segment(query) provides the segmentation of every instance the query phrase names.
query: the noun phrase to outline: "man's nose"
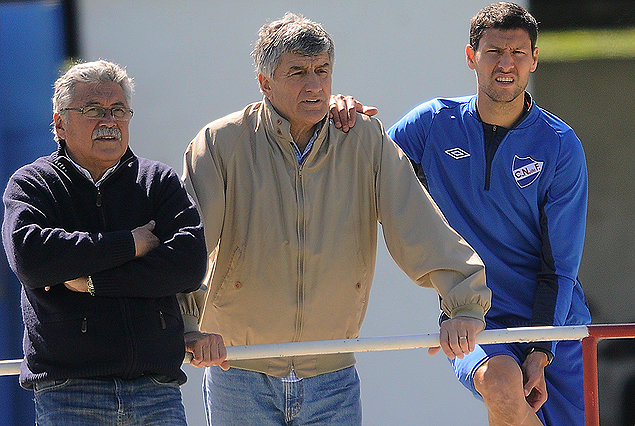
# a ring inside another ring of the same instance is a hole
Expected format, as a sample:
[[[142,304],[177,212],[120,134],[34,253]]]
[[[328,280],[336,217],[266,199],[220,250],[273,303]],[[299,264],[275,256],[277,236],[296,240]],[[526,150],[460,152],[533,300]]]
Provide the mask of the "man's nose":
[[[502,69],[507,70],[511,69],[514,65],[514,61],[513,56],[511,52],[504,52],[501,56],[500,60],[499,61],[499,65]]]
[[[112,114],[112,110],[108,109],[107,108],[104,112],[104,116],[99,119],[101,125],[102,123],[109,124],[116,124],[116,120]]]
[[[315,91],[320,89],[321,87],[317,74],[314,72],[309,72],[306,77],[305,84],[305,89],[308,91]]]

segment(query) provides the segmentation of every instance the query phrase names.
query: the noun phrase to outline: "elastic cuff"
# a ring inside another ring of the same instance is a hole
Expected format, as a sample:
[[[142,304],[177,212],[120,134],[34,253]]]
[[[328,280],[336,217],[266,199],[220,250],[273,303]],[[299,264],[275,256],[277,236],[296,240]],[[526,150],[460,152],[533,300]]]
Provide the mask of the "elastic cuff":
[[[184,324],[184,333],[195,331],[199,331],[198,322],[198,318],[192,315],[182,314],[182,316]]]

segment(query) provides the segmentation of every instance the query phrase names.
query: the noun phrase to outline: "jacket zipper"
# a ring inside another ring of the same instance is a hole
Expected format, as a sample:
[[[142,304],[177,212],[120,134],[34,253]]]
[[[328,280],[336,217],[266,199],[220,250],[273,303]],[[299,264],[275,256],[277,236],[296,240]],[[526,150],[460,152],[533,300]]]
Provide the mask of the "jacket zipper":
[[[298,211],[297,223],[298,245],[299,252],[298,257],[298,266],[297,299],[296,332],[294,342],[300,339],[303,320],[304,288],[303,272],[305,259],[304,252],[305,233],[304,220],[304,200],[303,193],[302,174],[303,170],[302,165],[298,165],[297,172],[297,177],[296,192]]]
[[[131,157],[121,162],[112,173],[104,179],[100,186],[96,186],[97,193],[96,194],[96,206],[98,209],[101,220],[105,232],[107,225],[105,215],[103,208],[103,198],[101,190],[101,186],[106,182],[114,175],[123,167],[129,164],[132,159],[132,157]]]
[[[495,153],[490,157],[487,153],[487,149],[486,152],[486,168],[485,185],[484,190],[488,191],[490,189],[491,167]],[[492,133],[490,141],[490,143],[495,139],[497,130],[497,126],[493,126],[492,129]]]
[[[105,215],[103,208],[103,195],[101,191],[101,184],[105,183],[123,167],[128,165],[133,159],[133,157],[128,157],[127,159],[123,160],[109,176],[98,186],[96,186],[96,198],[95,202],[98,209],[104,232],[106,230],[107,226]],[[137,358],[137,351],[135,347],[132,346],[129,357],[129,367],[126,371],[132,371],[135,367],[138,361]],[[128,304],[123,298],[120,302],[122,307],[122,311],[129,329],[129,333],[132,334],[132,330],[130,326],[131,319],[128,313]],[[83,334],[87,332],[87,317],[83,318],[81,330]],[[161,312],[161,316],[160,318],[162,326],[166,324]],[[84,178],[89,179],[84,176]]]
[[[103,208],[102,199],[102,193],[100,187],[96,187],[97,191],[96,196],[96,206],[98,209],[104,231],[106,228],[106,221],[104,212],[102,206]]]
[[[159,314],[161,326],[163,330],[166,330],[167,326],[166,325],[165,319],[162,311],[159,311]]]
[[[484,132],[484,142],[486,165],[484,190],[486,191],[490,190],[491,173],[492,165],[495,156],[499,148],[503,141],[507,136],[510,130],[507,130],[503,135],[502,139],[497,142],[498,135],[499,131],[499,126],[493,125],[491,128],[491,133],[489,136],[485,134],[485,129]],[[493,152],[489,152],[493,150]]]

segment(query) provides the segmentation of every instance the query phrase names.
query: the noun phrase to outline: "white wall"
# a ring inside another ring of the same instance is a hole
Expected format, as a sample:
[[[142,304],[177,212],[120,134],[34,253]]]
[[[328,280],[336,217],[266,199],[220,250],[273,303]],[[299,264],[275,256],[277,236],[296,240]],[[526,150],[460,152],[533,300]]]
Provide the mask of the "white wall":
[[[136,112],[131,125],[131,146],[138,155],[161,160],[181,171],[181,155],[188,142],[204,124],[260,99],[250,54],[259,27],[264,23],[279,18],[287,11],[302,14],[322,24],[335,40],[336,50],[333,91],[353,94],[362,101],[380,108],[380,118],[387,127],[417,104],[432,97],[462,95],[475,92],[474,76],[465,64],[464,49],[468,39],[469,20],[488,0],[323,1],[310,3],[277,0],[221,2],[217,1],[119,0],[103,1],[83,0],[78,3],[82,56],[86,60],[103,58],[125,65],[138,86],[132,106]],[[457,383],[446,359],[440,354],[430,358],[424,350],[360,353],[357,363],[361,378],[365,425],[465,424],[480,426],[487,424],[485,407]],[[381,244],[375,282],[362,337],[436,332],[438,308],[436,292],[418,288],[397,268]],[[190,380],[184,387],[185,402],[190,425],[204,425],[199,370],[185,366]]]

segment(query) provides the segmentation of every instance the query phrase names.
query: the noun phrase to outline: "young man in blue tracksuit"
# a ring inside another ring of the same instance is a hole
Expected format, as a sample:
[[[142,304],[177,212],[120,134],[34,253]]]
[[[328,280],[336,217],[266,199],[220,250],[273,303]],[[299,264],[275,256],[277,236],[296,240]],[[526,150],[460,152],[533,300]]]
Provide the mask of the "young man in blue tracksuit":
[[[387,131],[411,159],[417,173],[453,228],[461,234],[482,258],[486,266],[487,282],[493,293],[492,306],[486,316],[487,329],[528,326],[589,324],[591,319],[577,275],[583,248],[587,202],[587,171],[582,145],[572,129],[559,118],[537,106],[525,89],[530,75],[537,66],[537,22],[524,8],[511,3],[497,3],[484,8],[471,20],[470,43],[466,48],[467,65],[477,74],[477,94],[470,97],[432,100],[416,107]],[[487,405],[490,425],[584,425],[584,403],[581,342],[575,341],[481,345],[464,357],[451,360],[458,379]],[[355,123],[339,120],[345,107],[372,114],[377,112],[340,96],[331,108],[336,126],[346,130]]]
[[[591,317],[577,276],[583,248],[587,201],[587,171],[582,145],[572,129],[559,118],[537,106],[525,89],[530,74],[537,66],[537,25],[535,19],[521,7],[510,3],[499,3],[484,8],[472,20],[466,55],[468,66],[476,72],[477,96],[452,99],[435,99],[418,106],[389,129],[388,133],[408,155],[450,224],[473,246],[486,265],[487,282],[493,292],[492,307],[486,317],[487,329],[528,326],[588,324]],[[490,424],[540,425],[577,425],[584,425],[584,404],[581,343],[577,341],[484,345],[461,359],[455,358],[452,363],[459,380],[478,397],[483,399],[488,409]]]

